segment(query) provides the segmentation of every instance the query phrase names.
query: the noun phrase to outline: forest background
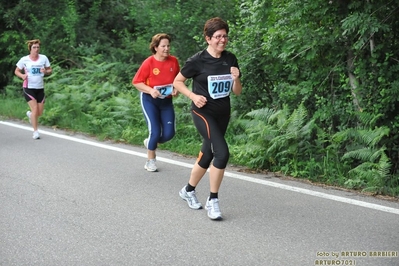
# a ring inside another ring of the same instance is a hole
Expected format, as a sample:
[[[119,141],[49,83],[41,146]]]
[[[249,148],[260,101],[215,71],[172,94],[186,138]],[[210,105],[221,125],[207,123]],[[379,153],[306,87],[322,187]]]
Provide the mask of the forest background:
[[[84,0],[32,1],[19,0],[0,2],[0,115],[7,118],[26,119],[27,105],[22,96],[21,81],[13,74],[17,60],[28,53],[26,40],[41,39],[41,52],[49,57],[54,73],[45,79],[47,100],[45,112],[39,124],[91,134],[101,139],[109,139],[139,145],[148,133],[141,110],[138,93],[131,84],[131,80],[142,61],[150,55],[149,46],[150,38],[157,33],[163,32],[172,35],[172,54],[178,56],[181,66],[189,56],[206,47],[202,34],[203,25],[207,19],[218,16],[228,21],[230,28],[228,49],[237,55],[242,75],[243,93],[239,97],[231,96],[233,111],[227,135],[231,154],[230,162],[253,170],[268,171],[278,174],[375,194],[399,197],[399,115],[399,0],[386,1],[368,0],[253,0],[249,1],[231,0],[218,1],[202,0]],[[193,127],[189,110],[189,100],[182,96],[174,99],[177,123],[177,134],[174,139],[160,148],[195,156],[200,149],[200,137]]]

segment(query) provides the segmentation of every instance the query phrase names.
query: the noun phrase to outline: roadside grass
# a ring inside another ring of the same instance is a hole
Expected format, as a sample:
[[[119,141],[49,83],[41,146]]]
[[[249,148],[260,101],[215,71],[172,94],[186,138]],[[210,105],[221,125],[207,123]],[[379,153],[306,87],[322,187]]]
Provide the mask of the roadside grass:
[[[29,109],[29,107],[25,100],[21,97],[20,99],[5,99],[0,97],[0,114],[5,117],[7,117],[13,119],[19,119],[28,121],[28,119],[26,115],[26,113]]]

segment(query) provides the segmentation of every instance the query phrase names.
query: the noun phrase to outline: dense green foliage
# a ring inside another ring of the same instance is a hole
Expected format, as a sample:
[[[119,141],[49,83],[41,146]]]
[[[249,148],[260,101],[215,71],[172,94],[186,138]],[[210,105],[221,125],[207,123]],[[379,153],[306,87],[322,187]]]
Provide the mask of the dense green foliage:
[[[255,169],[264,169],[314,181],[384,194],[399,196],[399,115],[399,83],[397,79],[399,72],[399,1],[352,0],[310,1],[286,0],[224,1],[221,5],[209,0],[166,1],[112,0],[60,1],[49,6],[40,0],[35,2],[23,1],[8,1],[0,3],[1,88],[0,115],[23,118],[20,82],[13,74],[16,63],[20,57],[28,53],[25,43],[28,39],[40,38],[42,42],[42,52],[49,57],[55,73],[46,80],[47,103],[45,113],[39,123],[89,133],[100,137],[137,144],[146,136],[147,130],[141,111],[137,91],[129,84],[141,61],[149,55],[148,45],[152,34],[165,31],[173,36],[172,49],[182,64],[192,54],[205,47],[202,36],[203,23],[210,17],[219,16],[227,20],[230,26],[230,38],[229,49],[237,55],[242,73],[243,93],[240,97],[232,96],[234,110],[227,136],[231,149],[231,162]],[[161,147],[194,156],[199,148],[199,137],[191,123],[188,100],[180,96],[175,99],[177,119],[177,137]]]

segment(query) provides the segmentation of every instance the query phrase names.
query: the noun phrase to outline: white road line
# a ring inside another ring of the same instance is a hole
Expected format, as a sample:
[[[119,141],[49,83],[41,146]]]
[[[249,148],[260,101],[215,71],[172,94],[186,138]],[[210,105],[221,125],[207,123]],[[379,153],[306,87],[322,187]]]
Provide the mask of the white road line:
[[[296,187],[282,184],[265,180],[258,179],[243,175],[229,172],[225,171],[225,176],[246,181],[286,190],[304,194],[326,199],[344,203],[350,204],[367,208],[399,215],[399,209],[394,208],[385,206],[347,198],[301,188]],[[80,143],[106,149],[128,154],[145,158],[147,158],[147,154],[133,151],[108,145],[64,135],[48,131],[40,130],[40,134],[47,135]],[[190,168],[194,165],[185,163],[157,156],[157,160],[172,164]],[[24,126],[2,121],[0,121],[0,124],[13,127],[18,128],[25,130],[32,131],[31,127]]]

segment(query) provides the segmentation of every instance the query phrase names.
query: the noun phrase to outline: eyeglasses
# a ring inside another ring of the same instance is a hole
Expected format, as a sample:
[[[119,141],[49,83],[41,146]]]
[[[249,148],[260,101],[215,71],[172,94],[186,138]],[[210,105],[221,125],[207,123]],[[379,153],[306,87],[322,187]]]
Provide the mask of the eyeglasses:
[[[219,35],[215,36],[211,36],[218,40],[222,39],[223,38],[226,40],[230,39],[229,38],[229,36],[227,35]]]
[[[35,48],[40,48],[40,46],[32,46],[32,48],[37,49]]]

